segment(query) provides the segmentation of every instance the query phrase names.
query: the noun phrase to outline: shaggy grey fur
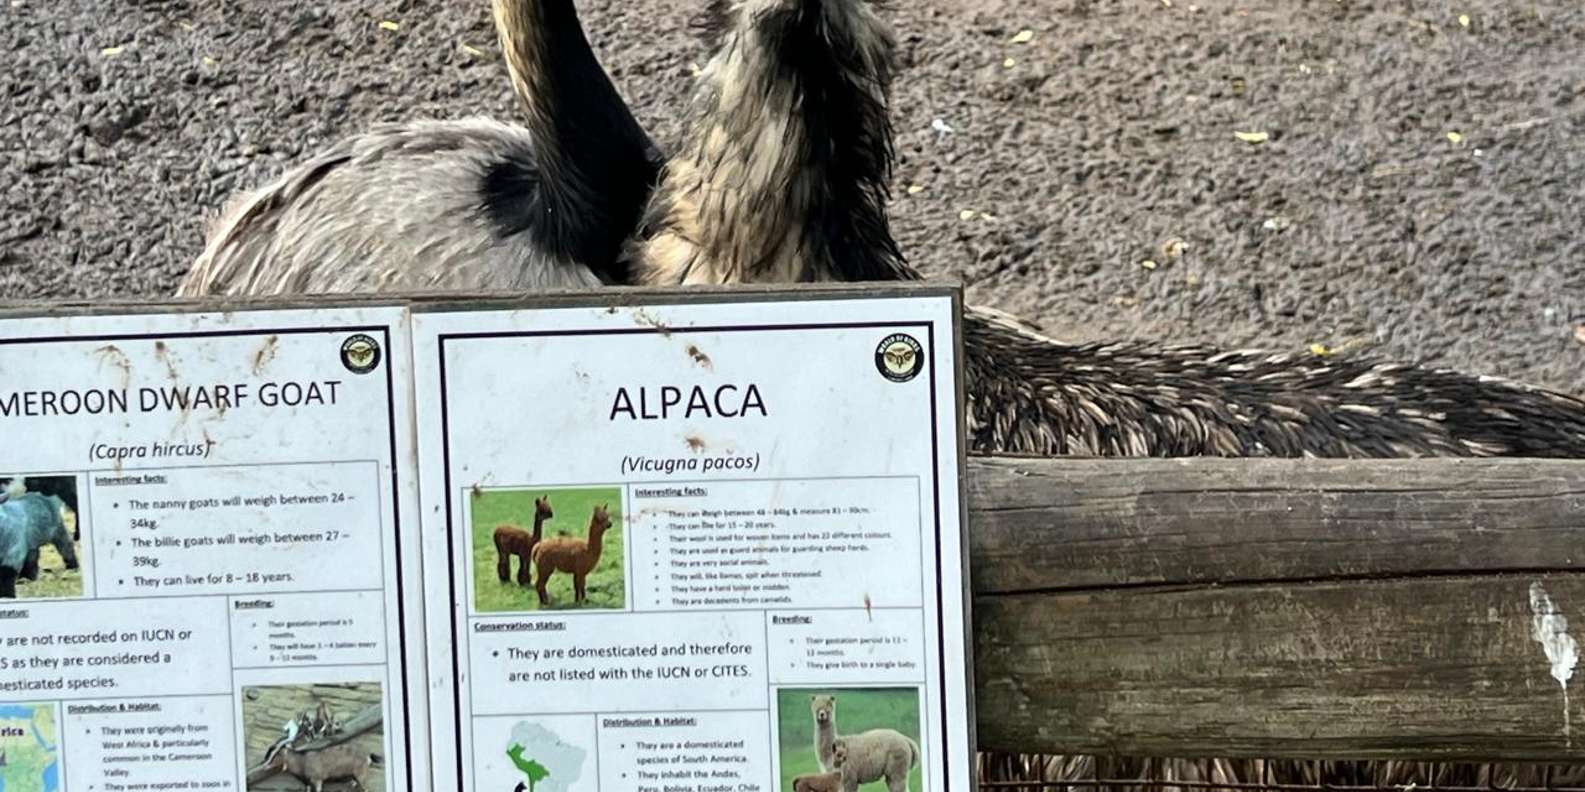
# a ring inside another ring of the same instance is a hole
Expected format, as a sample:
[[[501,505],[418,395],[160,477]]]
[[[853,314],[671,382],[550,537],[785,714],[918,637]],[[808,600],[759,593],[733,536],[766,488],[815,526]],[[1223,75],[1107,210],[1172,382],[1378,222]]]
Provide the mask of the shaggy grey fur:
[[[587,266],[571,266],[519,235],[499,236],[479,197],[487,174],[497,161],[533,162],[534,142],[526,130],[487,119],[382,124],[339,143],[289,171],[228,210],[177,296],[212,294],[254,295],[465,288],[502,289],[598,286],[601,280]]]
[[[528,126],[516,127],[485,119],[384,124],[345,140],[287,171],[272,183],[234,199],[210,229],[207,245],[178,289],[177,296],[286,294],[394,290],[576,288],[626,281],[622,247],[658,177],[659,155],[593,56],[570,0],[493,0],[494,17],[511,81],[527,111]]]
[[[894,152],[888,107],[897,44],[873,3],[860,0],[713,0],[703,22],[714,54],[703,69],[691,104],[685,141],[667,165],[635,243],[638,281],[647,284],[791,283],[824,280],[894,280],[904,276],[902,256],[892,236],[886,209]]]
[[[974,452],[1055,455],[1184,457],[1189,456],[1365,458],[1518,456],[1585,458],[1585,400],[1504,380],[1362,357],[1328,357],[1219,350],[1197,346],[1154,346],[1144,343],[1069,345],[1042,336],[1024,324],[991,311],[970,308],[964,318],[970,445]]]

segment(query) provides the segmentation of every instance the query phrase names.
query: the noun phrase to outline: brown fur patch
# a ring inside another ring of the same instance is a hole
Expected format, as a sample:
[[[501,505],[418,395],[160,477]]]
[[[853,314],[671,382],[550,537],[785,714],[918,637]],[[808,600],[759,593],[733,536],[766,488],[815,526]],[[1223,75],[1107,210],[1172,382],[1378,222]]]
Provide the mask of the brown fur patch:
[[[575,603],[585,602],[585,584],[588,574],[597,566],[603,550],[603,536],[611,524],[607,505],[599,505],[593,510],[586,538],[559,536],[544,540],[535,547],[532,555],[537,573],[535,586],[542,605],[548,604],[549,600],[546,586],[552,573],[559,571],[573,576]]]

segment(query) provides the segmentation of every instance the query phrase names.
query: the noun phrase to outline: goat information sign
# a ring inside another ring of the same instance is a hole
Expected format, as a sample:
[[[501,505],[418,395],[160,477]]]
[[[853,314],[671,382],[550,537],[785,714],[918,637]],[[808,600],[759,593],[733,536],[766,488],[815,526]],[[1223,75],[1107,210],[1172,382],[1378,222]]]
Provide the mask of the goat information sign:
[[[463,789],[671,792],[791,792],[817,789],[970,790],[974,778],[970,748],[963,538],[959,491],[960,444],[954,291],[902,298],[829,298],[414,313],[414,340],[429,601],[453,606],[429,611],[436,779],[455,775]]]
[[[971,792],[974,770],[964,503],[959,290],[933,285],[506,297],[306,299],[295,304],[23,307],[0,318],[0,792],[325,789],[604,792]]]
[[[428,777],[418,545],[413,527],[418,505],[411,472],[398,467],[412,456],[405,308],[0,319],[0,430],[4,437],[5,487],[0,505],[0,788],[7,790],[241,789],[280,774],[356,776],[371,790],[423,788]]]

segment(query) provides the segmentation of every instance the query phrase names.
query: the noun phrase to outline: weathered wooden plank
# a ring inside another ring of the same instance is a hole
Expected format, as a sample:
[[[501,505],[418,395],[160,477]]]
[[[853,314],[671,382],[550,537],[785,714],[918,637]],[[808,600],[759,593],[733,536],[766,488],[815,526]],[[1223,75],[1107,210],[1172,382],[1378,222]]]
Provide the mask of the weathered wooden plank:
[[[979,594],[1149,585],[1366,578],[1411,575],[1585,570],[1585,461],[1504,459],[1490,460],[1015,459],[969,458],[967,495],[970,514],[972,583]]]
[[[1566,657],[1556,659],[1569,687],[1560,684],[1537,634],[1531,586],[1538,583],[1577,631],[1585,622],[1585,573],[1238,586],[1182,590],[1156,589],[985,596],[975,599],[978,731],[981,747],[1026,752],[1320,758],[1459,758],[1475,760],[1585,760],[1585,694]],[[1561,624],[1541,624],[1544,634]]]

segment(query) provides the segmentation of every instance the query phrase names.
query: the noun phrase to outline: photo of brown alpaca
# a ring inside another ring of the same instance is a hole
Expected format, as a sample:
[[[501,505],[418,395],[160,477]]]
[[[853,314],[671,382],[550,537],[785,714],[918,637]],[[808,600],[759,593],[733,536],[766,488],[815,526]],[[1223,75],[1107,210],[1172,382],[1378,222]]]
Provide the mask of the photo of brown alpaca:
[[[518,583],[526,588],[530,582],[530,562],[535,548],[541,540],[543,523],[554,516],[548,495],[535,499],[535,511],[532,534],[514,525],[502,524],[494,530],[494,542],[498,555],[497,571],[500,582],[509,582],[511,575],[511,557],[515,555],[519,560]]]
[[[585,602],[585,582],[588,575],[598,564],[602,551],[604,534],[611,525],[607,504],[594,507],[586,539],[567,536],[559,536],[542,541],[534,548],[532,555],[537,573],[536,589],[542,606],[547,605],[549,601],[546,585],[553,572],[562,571],[572,575],[576,604]]]
[[[799,775],[793,779],[793,792],[840,792],[842,784],[842,774],[840,770],[824,773]]]

